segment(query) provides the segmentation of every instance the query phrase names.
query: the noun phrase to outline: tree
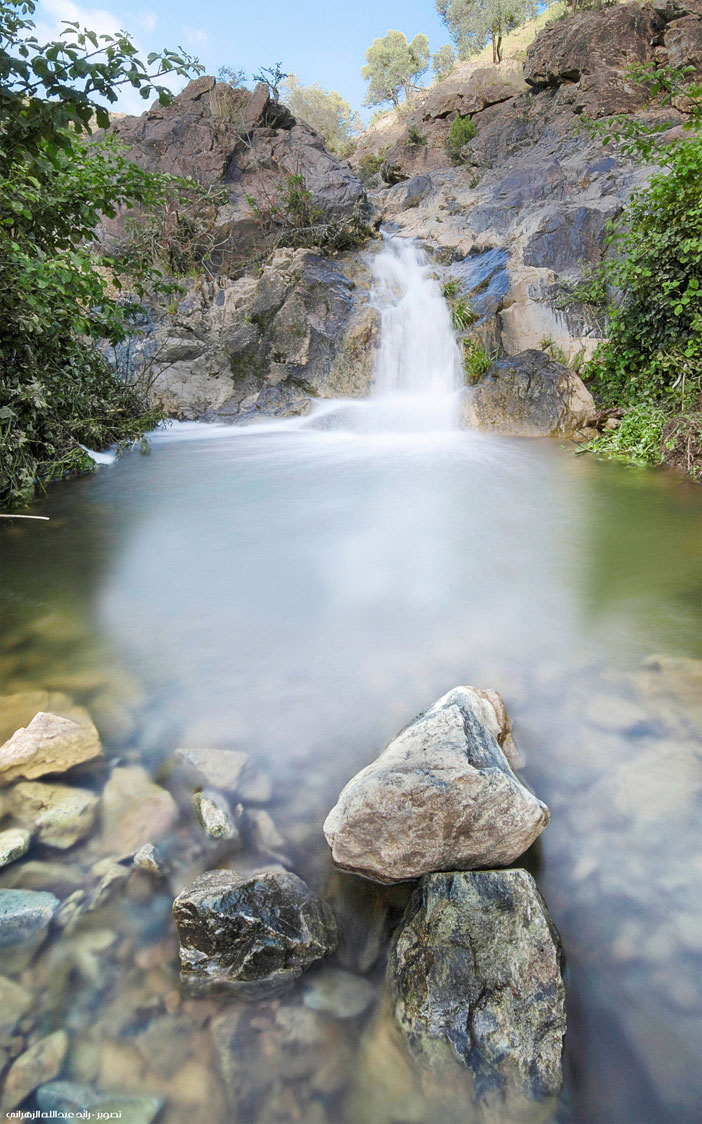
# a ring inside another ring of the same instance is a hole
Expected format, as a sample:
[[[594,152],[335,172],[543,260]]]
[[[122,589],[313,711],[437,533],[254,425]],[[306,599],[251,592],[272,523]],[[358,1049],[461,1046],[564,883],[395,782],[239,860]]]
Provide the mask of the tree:
[[[136,302],[120,296],[121,279],[112,259],[99,249],[94,232],[101,217],[133,205],[152,206],[180,181],[142,170],[109,138],[85,140],[94,122],[109,125],[106,103],[114,103],[125,83],[166,104],[172,95],[156,80],[166,74],[188,75],[201,69],[195,60],[181,52],[153,53],[144,64],[127,34],[99,36],[70,23],[59,40],[41,46],[33,34],[34,0],[0,0],[0,309],[0,496],[16,501],[30,496],[38,480],[82,466],[84,456],[80,443],[94,447],[135,435],[152,419],[142,394],[119,381],[91,341],[117,341],[127,334]],[[157,272],[146,265],[133,283],[141,289],[157,279]]]
[[[279,61],[271,67],[262,67],[258,72],[253,75],[253,81],[267,85],[275,103],[278,103],[280,96],[280,84],[290,76],[282,68],[282,63]]]
[[[242,68],[236,68],[228,65],[224,65],[219,68],[217,76],[219,81],[227,84],[235,89],[242,87],[246,81],[246,71]]]
[[[419,81],[429,66],[429,47],[427,35],[419,34],[409,43],[404,33],[389,29],[384,38],[376,38],[366,52],[367,65],[362,68],[362,76],[369,84],[364,104],[372,106],[390,102],[396,107],[399,103],[402,92],[407,100],[418,87]]]
[[[283,86],[283,100],[295,117],[305,122],[317,131],[323,138],[328,149],[337,154],[343,154],[348,147],[351,138],[361,132],[361,123],[357,114],[352,111],[350,105],[335,90],[326,90],[317,83],[304,87],[294,75],[289,75]]]
[[[493,63],[498,64],[502,58],[502,45],[504,36],[510,31],[521,25],[537,13],[537,0],[436,0],[437,11],[448,29],[460,58],[464,59],[479,52],[491,41]]]
[[[432,57],[432,68],[435,80],[440,81],[448,77],[455,67],[456,59],[453,48],[450,44],[445,44],[436,51]]]

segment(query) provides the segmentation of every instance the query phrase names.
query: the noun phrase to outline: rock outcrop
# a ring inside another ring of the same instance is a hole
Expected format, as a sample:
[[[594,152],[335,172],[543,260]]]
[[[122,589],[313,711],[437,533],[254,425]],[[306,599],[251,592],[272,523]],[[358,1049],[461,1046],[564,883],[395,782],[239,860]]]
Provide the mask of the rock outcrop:
[[[495,361],[479,384],[467,390],[464,405],[464,421],[471,429],[531,437],[572,435],[583,429],[595,412],[595,402],[579,376],[559,362],[538,350],[527,350],[517,355]]]
[[[260,985],[279,987],[291,982],[315,961],[333,952],[338,940],[336,922],[331,910],[299,877],[286,871],[266,871],[245,879],[232,870],[207,871],[176,897],[173,908],[180,944],[181,977],[186,981],[199,985],[226,984],[245,996],[260,993]]]
[[[473,689],[459,687],[445,695],[401,732],[372,764],[361,771],[347,784],[325,822],[324,831],[338,866],[381,882],[399,882],[434,871],[508,865],[524,852],[548,824],[549,810],[516,777],[492,732],[475,713]]]
[[[63,773],[77,765],[94,759],[103,754],[98,733],[92,723],[80,723],[51,714],[38,712],[27,727],[19,729],[0,749],[0,786],[8,784],[20,777],[31,779],[54,773]]]
[[[489,1119],[545,1119],[543,1103],[556,1098],[562,1083],[561,1062],[566,1021],[560,943],[547,910],[530,875],[522,869],[503,871],[455,872],[425,876],[416,888],[395,939],[387,971],[395,1017],[411,1053],[419,1062],[432,1068],[437,1079],[447,1070],[449,1083],[458,1060],[470,1071],[475,1098],[503,1108]],[[534,1116],[533,1105],[542,1106]]]

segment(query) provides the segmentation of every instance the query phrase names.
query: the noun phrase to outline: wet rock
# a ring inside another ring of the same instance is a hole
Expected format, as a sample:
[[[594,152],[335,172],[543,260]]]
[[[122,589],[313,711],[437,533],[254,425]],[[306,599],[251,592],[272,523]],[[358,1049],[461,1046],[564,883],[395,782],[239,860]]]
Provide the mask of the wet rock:
[[[175,758],[189,767],[195,779],[202,783],[206,783],[217,789],[236,795],[241,799],[253,803],[265,803],[271,798],[272,788],[270,778],[254,765],[247,754],[240,751],[222,749],[192,748],[184,749],[175,750]]]
[[[2,886],[10,889],[19,888],[39,891],[48,889],[60,896],[69,894],[80,888],[84,882],[84,872],[79,866],[57,861],[49,862],[34,860],[25,860],[22,864],[8,866],[2,873]]]
[[[0,1108],[6,1112],[17,1106],[35,1089],[40,1085],[55,1078],[61,1071],[68,1048],[69,1041],[65,1031],[59,1030],[34,1043],[29,1049],[19,1056],[10,1069],[6,1077]]]
[[[136,867],[153,874],[162,874],[166,872],[166,868],[165,861],[156,847],[150,843],[146,843],[134,855],[133,862]]]
[[[34,947],[41,941],[59,905],[58,899],[52,894],[47,892],[19,889],[0,889],[0,948],[7,948],[19,945],[28,945]]]
[[[455,688],[417,718],[394,739],[375,762],[363,769],[346,785],[323,828],[337,865],[382,882],[397,882],[442,869],[463,869],[510,864],[532,844],[548,822],[549,810],[517,779],[496,739],[472,709],[473,696],[463,688]]]
[[[335,918],[328,906],[296,875],[286,872],[266,872],[244,879],[231,870],[214,870],[203,874],[176,898],[173,908],[180,944],[181,975],[184,980],[227,984],[238,987],[244,995],[248,985],[261,981],[278,984],[293,980],[315,961],[334,951],[338,938]]]
[[[34,999],[30,991],[13,980],[0,975],[0,1045],[5,1043],[14,1030],[17,1024],[32,1007]]]
[[[94,1120],[98,1118],[95,1114],[104,1113],[103,1119],[119,1119],[122,1124],[151,1124],[164,1104],[163,1099],[155,1096],[143,1097],[124,1096],[119,1093],[100,1092],[88,1086],[72,1081],[52,1081],[38,1088],[36,1094],[37,1103],[43,1113],[48,1114],[52,1112],[66,1114],[90,1113]]]
[[[277,829],[273,820],[269,813],[262,809],[256,810],[244,811],[241,818],[243,826],[247,832],[251,844],[260,855],[269,857],[284,864],[290,860],[286,850],[285,841]]]
[[[0,785],[6,785],[20,777],[31,779],[52,773],[62,773],[81,763],[101,756],[102,749],[97,731],[93,725],[75,722],[50,713],[38,712],[27,727],[18,729],[0,749]]]
[[[69,848],[89,833],[94,825],[99,804],[99,796],[86,789],[64,785],[54,785],[41,782],[20,782],[14,786],[9,795],[9,804],[16,818],[35,829],[38,840],[48,846],[63,849]]]
[[[326,1013],[335,1018],[344,1019],[355,1018],[367,1011],[374,999],[375,990],[372,984],[363,978],[341,970],[328,968],[317,974],[305,987],[303,995],[303,1002],[309,1009]]]
[[[102,810],[102,837],[104,848],[117,858],[132,857],[143,845],[167,834],[178,818],[178,807],[169,792],[152,782],[146,771],[138,765],[114,768],[103,791]]]
[[[476,1098],[504,1104],[502,1119],[529,1119],[525,1106],[555,1098],[562,1084],[561,1058],[566,1022],[559,939],[531,876],[524,870],[436,873],[425,877],[415,891],[392,949],[388,972],[396,1019],[413,1056],[438,1071],[462,1061],[472,1075]]]
[[[76,705],[68,695],[61,692],[41,689],[23,690],[0,696],[0,744],[4,742],[21,727],[26,727],[39,712],[51,713],[60,717],[84,724],[90,723],[90,715],[84,707]]]
[[[572,434],[582,428],[595,410],[594,400],[578,376],[567,367],[537,349],[530,349],[494,362],[481,382],[467,391],[464,408],[464,422],[470,428],[519,436],[533,437]]]
[[[231,814],[222,797],[212,793],[195,792],[193,796],[193,804],[198,821],[210,838],[231,840],[238,839],[238,831]]]
[[[10,828],[0,832],[0,867],[5,866],[25,855],[29,847],[31,836],[27,830],[20,828]]]

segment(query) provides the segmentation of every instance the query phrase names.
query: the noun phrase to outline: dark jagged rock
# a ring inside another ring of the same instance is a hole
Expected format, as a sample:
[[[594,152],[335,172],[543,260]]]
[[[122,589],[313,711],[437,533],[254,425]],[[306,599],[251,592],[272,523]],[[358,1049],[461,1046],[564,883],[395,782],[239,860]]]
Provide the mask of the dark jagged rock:
[[[531,876],[524,870],[435,873],[423,878],[413,895],[391,951],[388,976],[395,1016],[412,1055],[437,1072],[463,1062],[472,1075],[476,1100],[487,1099],[507,1106],[500,1119],[530,1119],[529,1106],[556,1097],[562,1082],[561,1058],[566,1022],[559,938]]]
[[[508,865],[528,848],[548,823],[549,811],[517,778],[491,729],[478,716],[489,703],[475,688],[459,687],[446,694],[402,731],[376,760],[349,781],[323,825],[335,862],[341,867],[381,882],[400,882],[436,870]],[[493,715],[495,733],[500,725]]]
[[[256,984],[282,985],[297,978],[312,963],[334,951],[338,940],[336,922],[331,910],[299,877],[286,871],[270,871],[244,878],[230,870],[207,871],[175,898],[173,911],[180,942],[181,976],[186,981],[203,984],[226,984],[236,988],[245,996],[262,990]]]
[[[480,384],[466,392],[464,420],[471,428],[520,436],[542,436],[571,434],[583,428],[595,411],[595,405],[591,395],[577,375],[567,367],[538,350],[530,349],[517,355],[495,361]]]

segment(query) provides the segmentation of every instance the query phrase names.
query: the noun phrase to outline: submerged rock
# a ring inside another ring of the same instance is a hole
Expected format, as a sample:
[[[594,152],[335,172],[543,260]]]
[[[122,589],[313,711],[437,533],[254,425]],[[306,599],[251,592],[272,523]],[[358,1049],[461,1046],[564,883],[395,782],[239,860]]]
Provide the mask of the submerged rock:
[[[594,399],[576,373],[539,350],[529,349],[518,354],[494,361],[483,380],[476,386],[467,391],[464,408],[464,420],[469,427],[516,436],[546,436],[571,434],[583,428],[595,411]]]
[[[234,840],[238,838],[238,831],[229,810],[225,805],[224,800],[216,794],[208,794],[196,791],[193,795],[193,804],[198,821],[210,838]]]
[[[237,795],[240,799],[254,803],[265,803],[270,799],[272,790],[270,778],[259,770],[251,761],[248,754],[240,751],[209,748],[182,748],[175,751],[176,760],[183,763],[200,783],[207,783],[215,788]]]
[[[58,899],[52,894],[47,892],[19,889],[0,889],[0,948],[6,948],[27,943],[33,945],[42,939],[59,905]]]
[[[146,843],[136,852],[133,858],[133,864],[137,867],[149,873],[158,874],[164,874],[166,871],[166,865],[164,860],[157,848],[152,843]]]
[[[19,728],[0,749],[0,785],[6,785],[20,777],[30,779],[53,773],[62,773],[81,763],[101,756],[102,750],[98,733],[92,723],[80,723],[48,713],[38,712],[27,727]]]
[[[436,1070],[462,1061],[472,1075],[476,1099],[485,1098],[511,1106],[502,1119],[530,1118],[519,1106],[555,1098],[562,1084],[561,1058],[566,1022],[559,938],[531,876],[524,870],[436,873],[423,878],[411,900],[391,952],[388,975],[397,1021],[412,1055]]]
[[[64,1030],[57,1031],[37,1041],[26,1051],[18,1057],[7,1073],[0,1108],[6,1112],[17,1106],[39,1085],[56,1077],[61,1071],[68,1048],[69,1040]]]
[[[5,866],[26,854],[30,844],[31,836],[27,830],[20,828],[10,828],[0,832],[0,868]]]
[[[143,845],[166,834],[178,818],[178,808],[170,793],[152,781],[147,772],[139,766],[115,767],[103,791],[103,843],[106,851],[118,858],[132,857]]]
[[[57,1113],[66,1114],[89,1113],[91,1118],[98,1119],[98,1114],[104,1114],[103,1119],[119,1119],[122,1124],[151,1124],[164,1104],[163,1098],[153,1096],[141,1097],[125,1096],[119,1093],[101,1092],[79,1082],[58,1080],[46,1083],[37,1089],[36,1097],[39,1107],[44,1114]]]
[[[337,945],[337,928],[333,912],[298,876],[287,872],[265,872],[245,878],[230,870],[207,871],[176,897],[173,908],[180,944],[181,976],[185,980],[236,985],[245,995],[248,985],[263,981],[282,983],[296,978],[312,963],[334,951]]]
[[[4,976],[0,976],[0,1046],[4,1045],[7,1039],[11,1035],[20,1019],[30,1011],[34,1002],[31,992],[16,982]]]
[[[326,1013],[337,1019],[347,1019],[354,1018],[364,1013],[371,1005],[375,996],[375,989],[372,983],[361,977],[339,969],[326,968],[305,986],[303,1000],[305,1006],[312,1010]]]
[[[61,849],[68,849],[89,833],[95,822],[100,797],[87,789],[59,784],[55,785],[38,782],[19,782],[11,791],[9,801],[10,807],[19,820],[34,827],[39,841],[49,846]]]
[[[475,691],[460,687],[448,693],[406,727],[371,765],[367,766],[346,785],[323,828],[337,865],[384,883],[416,878],[432,871],[508,865],[530,846],[549,821],[549,810],[517,779],[496,739],[475,713]]]

